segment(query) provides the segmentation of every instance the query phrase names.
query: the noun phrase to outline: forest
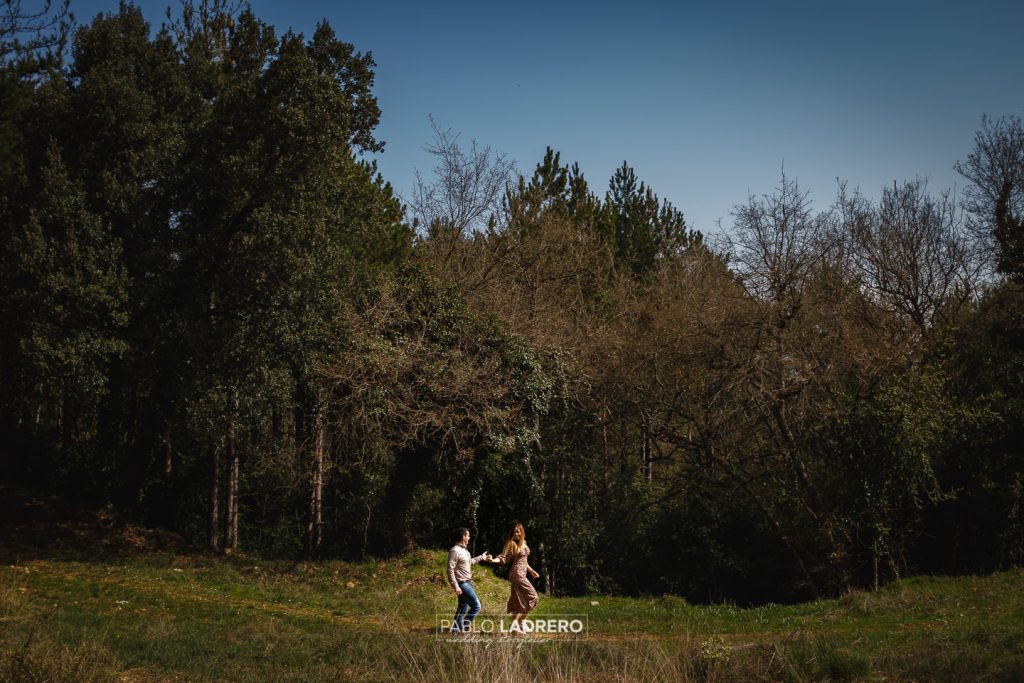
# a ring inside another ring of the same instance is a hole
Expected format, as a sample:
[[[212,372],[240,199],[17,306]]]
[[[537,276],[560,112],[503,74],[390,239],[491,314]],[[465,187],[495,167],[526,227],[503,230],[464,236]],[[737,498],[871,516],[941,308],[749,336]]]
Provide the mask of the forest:
[[[549,593],[676,594],[694,602],[767,603],[827,597],[917,574],[987,573],[1024,563],[1024,121],[1016,113],[979,114],[975,144],[955,167],[965,183],[958,193],[936,191],[921,179],[893,183],[870,197],[841,182],[826,207],[784,173],[769,193],[738,198],[730,223],[714,235],[697,231],[625,161],[607,183],[595,181],[553,147],[525,173],[500,154],[436,123],[429,149],[436,163],[403,201],[370,160],[385,149],[375,132],[381,113],[373,91],[375,62],[322,23],[311,36],[281,32],[227,0],[201,0],[156,24],[132,4],[72,28],[65,3],[36,14],[10,11],[0,27],[0,497],[51,496],[112,510],[140,524],[172,530],[209,552],[310,559],[392,557],[415,548],[447,548],[454,527],[469,526],[478,552],[497,550],[513,521],[524,524]]]

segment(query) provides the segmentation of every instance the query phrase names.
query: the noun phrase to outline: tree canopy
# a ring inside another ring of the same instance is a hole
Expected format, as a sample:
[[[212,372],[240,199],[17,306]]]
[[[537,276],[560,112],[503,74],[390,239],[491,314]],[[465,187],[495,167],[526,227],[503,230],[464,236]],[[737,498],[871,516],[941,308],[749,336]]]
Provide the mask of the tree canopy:
[[[911,572],[977,572],[1021,563],[1024,552],[1022,214],[1024,143],[1019,117],[985,118],[960,170],[970,184],[961,201],[916,179],[881,189],[878,200],[841,188],[831,206],[817,208],[795,178],[734,207],[732,225],[718,238],[698,232],[625,161],[602,189],[553,148],[526,174],[499,153],[435,124],[434,171],[421,176],[406,207],[369,159],[382,152],[373,60],[321,23],[311,36],[278,32],[245,7],[213,0],[187,3],[157,29],[130,3],[69,32],[65,4],[26,14],[15,2],[0,25],[0,317],[0,441],[6,470],[0,492],[48,492],[113,507],[141,521],[175,530],[211,552],[250,551],[280,556],[357,557],[445,543],[453,526],[470,526],[483,546],[496,546],[514,520],[527,525],[547,591],[677,592],[692,600],[779,601],[875,585]]]

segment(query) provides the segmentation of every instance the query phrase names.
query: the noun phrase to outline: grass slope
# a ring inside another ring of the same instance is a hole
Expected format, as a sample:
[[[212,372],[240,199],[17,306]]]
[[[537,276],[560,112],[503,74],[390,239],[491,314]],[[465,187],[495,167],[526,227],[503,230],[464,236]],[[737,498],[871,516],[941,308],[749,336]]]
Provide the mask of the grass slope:
[[[877,592],[852,592],[838,599],[797,605],[741,609],[730,606],[694,606],[674,597],[635,599],[615,597],[553,598],[542,595],[537,615],[584,614],[589,618],[586,639],[537,642],[521,637],[489,637],[453,643],[435,634],[435,615],[448,616],[455,603],[441,576],[446,553],[423,550],[392,561],[299,563],[267,561],[243,556],[220,558],[145,549],[136,553],[72,553],[28,554],[0,567],[0,680],[77,681],[339,681],[665,681],[786,680],[1024,681],[1024,570],[981,577],[904,579]],[[486,616],[501,618],[508,583],[488,569],[477,569],[476,577]]]

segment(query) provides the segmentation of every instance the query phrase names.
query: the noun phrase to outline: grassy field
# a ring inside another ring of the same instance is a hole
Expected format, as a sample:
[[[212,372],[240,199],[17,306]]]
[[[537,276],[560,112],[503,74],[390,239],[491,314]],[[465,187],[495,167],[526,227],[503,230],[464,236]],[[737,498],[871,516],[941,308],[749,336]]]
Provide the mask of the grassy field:
[[[453,596],[441,577],[446,553],[423,550],[389,562],[341,563],[272,562],[244,556],[220,558],[159,550],[138,531],[139,541],[67,551],[61,541],[46,551],[3,551],[9,562],[0,567],[0,680],[57,681],[532,681],[745,681],[749,680],[1024,681],[1024,570],[981,577],[907,579],[875,592],[853,592],[834,600],[748,609],[726,606],[694,606],[674,597],[631,599],[615,597],[541,598],[537,615],[584,614],[589,624],[584,638],[489,635],[452,642],[437,633],[435,616],[452,612]],[[508,583],[487,569],[475,572],[485,616],[501,619]],[[132,529],[117,532],[131,539]]]

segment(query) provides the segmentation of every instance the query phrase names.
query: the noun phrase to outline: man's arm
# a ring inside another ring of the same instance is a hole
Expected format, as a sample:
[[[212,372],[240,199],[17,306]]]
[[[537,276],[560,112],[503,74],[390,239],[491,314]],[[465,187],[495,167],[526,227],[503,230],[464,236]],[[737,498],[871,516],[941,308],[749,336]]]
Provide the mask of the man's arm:
[[[458,560],[457,548],[452,548],[449,553],[447,568],[447,575],[450,585],[454,588],[456,592],[461,594],[461,590],[458,585],[455,575],[455,570]]]

